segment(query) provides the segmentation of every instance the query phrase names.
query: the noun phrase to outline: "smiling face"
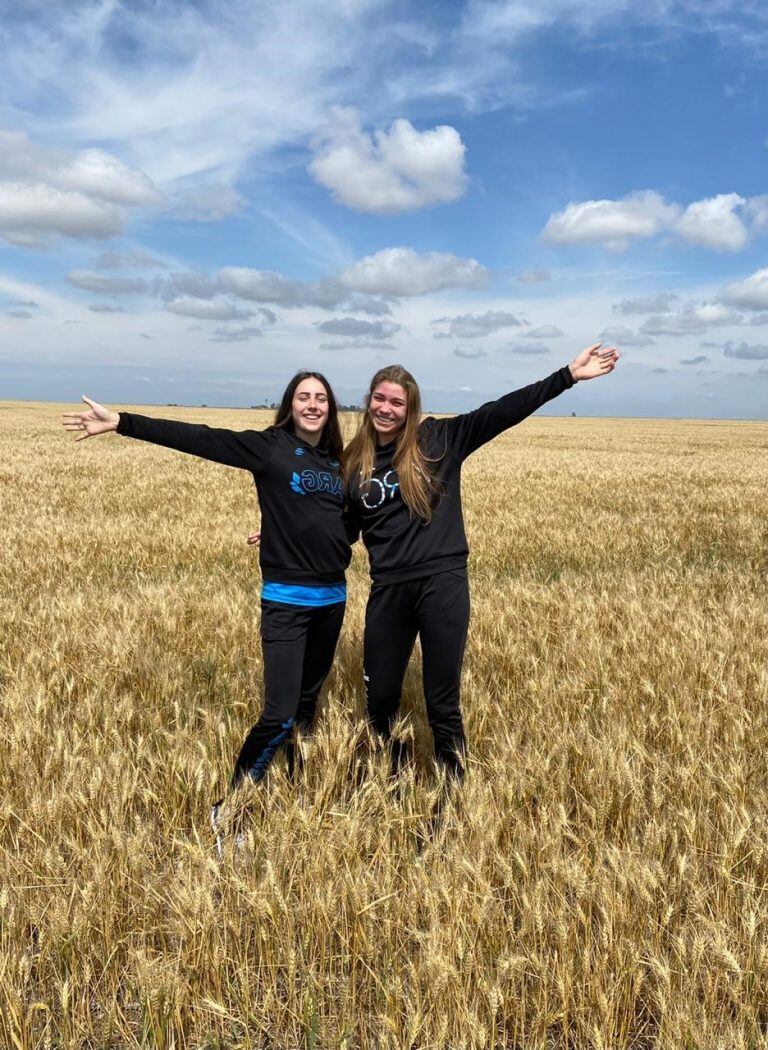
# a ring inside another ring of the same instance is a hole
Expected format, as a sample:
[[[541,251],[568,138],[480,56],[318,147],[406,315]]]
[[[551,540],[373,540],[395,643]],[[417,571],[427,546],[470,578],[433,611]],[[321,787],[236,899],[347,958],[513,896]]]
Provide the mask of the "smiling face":
[[[301,440],[316,444],[328,419],[329,411],[329,404],[328,393],[323,383],[314,377],[309,377],[298,384],[294,392],[292,403],[292,419],[296,436]]]
[[[408,403],[407,392],[400,384],[387,381],[383,381],[376,385],[370,396],[368,411],[379,444],[385,444],[394,439],[404,426],[408,412]]]

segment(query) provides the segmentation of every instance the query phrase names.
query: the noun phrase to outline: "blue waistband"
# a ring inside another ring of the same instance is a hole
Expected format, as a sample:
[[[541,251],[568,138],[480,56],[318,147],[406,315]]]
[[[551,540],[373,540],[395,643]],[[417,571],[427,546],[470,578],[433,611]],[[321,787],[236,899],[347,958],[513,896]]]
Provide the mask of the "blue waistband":
[[[316,607],[326,606],[346,601],[346,583],[324,586],[307,586],[281,583],[264,580],[262,586],[261,598],[265,600],[281,603],[301,606]]]

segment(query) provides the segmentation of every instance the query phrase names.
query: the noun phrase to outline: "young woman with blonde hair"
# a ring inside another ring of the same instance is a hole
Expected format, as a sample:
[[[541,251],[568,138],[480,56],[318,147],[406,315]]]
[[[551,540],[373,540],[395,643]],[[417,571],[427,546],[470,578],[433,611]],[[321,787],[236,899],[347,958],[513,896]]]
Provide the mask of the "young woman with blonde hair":
[[[408,755],[401,742],[391,740],[391,730],[399,708],[404,676],[417,635],[421,640],[424,694],[437,760],[451,777],[462,776],[465,739],[460,704],[460,679],[470,611],[467,565],[468,548],[462,517],[460,479],[462,463],[472,452],[574,385],[612,372],[619,356],[615,349],[594,344],[548,378],[508,394],[469,413],[446,419],[421,418],[420,391],[412,375],[399,364],[383,368],[373,376],[359,429],[343,454],[350,512],[369,552],[372,585],[366,612],[364,643],[364,671],[368,720],[391,747],[394,772]]]

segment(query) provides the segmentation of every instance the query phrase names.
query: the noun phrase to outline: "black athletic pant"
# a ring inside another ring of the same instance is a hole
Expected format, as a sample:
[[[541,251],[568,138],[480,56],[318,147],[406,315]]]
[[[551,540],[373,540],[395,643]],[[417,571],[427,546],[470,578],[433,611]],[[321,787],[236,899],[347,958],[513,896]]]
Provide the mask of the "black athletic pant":
[[[264,777],[270,762],[280,747],[288,741],[294,725],[307,730],[314,718],[318,696],[331,667],[345,611],[345,602],[319,607],[305,607],[261,600],[261,631],[264,673],[264,707],[260,718],[250,731],[240,751],[232,779],[232,786],[236,787],[246,776],[257,782]]]
[[[445,572],[406,582],[372,586],[367,607],[364,642],[364,670],[369,721],[387,741],[391,741],[391,728],[399,710],[404,676],[418,633],[421,643],[423,666],[423,684],[429,723],[433,733],[436,759],[454,776],[463,774],[462,756],[466,748],[460,705],[460,679],[470,611],[468,579],[465,570]],[[396,768],[403,756],[402,746],[392,742],[393,764]]]

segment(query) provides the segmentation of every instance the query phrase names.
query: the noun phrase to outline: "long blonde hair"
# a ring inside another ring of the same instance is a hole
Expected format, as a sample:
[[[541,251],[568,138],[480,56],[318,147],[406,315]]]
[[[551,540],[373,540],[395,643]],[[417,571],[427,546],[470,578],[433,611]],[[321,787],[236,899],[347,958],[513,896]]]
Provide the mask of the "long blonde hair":
[[[348,444],[343,456],[344,471],[348,486],[360,487],[370,481],[375,465],[377,438],[369,410],[373,393],[379,384],[388,382],[400,385],[406,393],[406,419],[396,438],[393,465],[397,472],[402,497],[412,513],[429,523],[433,514],[433,500],[440,487],[430,472],[430,462],[419,447],[418,437],[421,418],[421,400],[418,386],[413,376],[401,365],[390,365],[379,370],[372,378],[369,390],[365,398],[357,432]]]

